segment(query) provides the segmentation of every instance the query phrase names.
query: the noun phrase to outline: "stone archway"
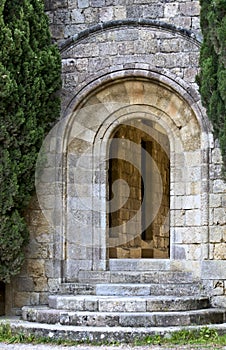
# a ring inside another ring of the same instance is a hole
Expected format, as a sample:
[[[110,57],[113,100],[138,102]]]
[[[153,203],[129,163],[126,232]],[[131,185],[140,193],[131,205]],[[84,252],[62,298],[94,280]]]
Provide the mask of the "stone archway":
[[[70,117],[64,138],[67,144],[66,153],[66,179],[67,185],[65,194],[67,215],[63,247],[65,261],[63,274],[68,281],[73,281],[81,270],[106,270],[108,265],[108,249],[111,244],[108,240],[108,218],[109,202],[107,185],[108,181],[108,169],[106,165],[109,157],[109,143],[116,128],[121,124],[126,124],[133,119],[142,119],[154,123],[156,127],[164,129],[169,142],[170,178],[170,259],[193,259],[194,253],[192,248],[199,249],[199,258],[204,254],[204,248],[208,233],[207,227],[202,225],[206,219],[206,212],[202,210],[203,204],[208,196],[202,186],[202,173],[206,165],[201,162],[201,149],[205,150],[205,139],[201,138],[201,126],[193,110],[187,101],[178,92],[161,82],[140,77],[131,77],[124,79],[114,80],[93,90],[82,102],[79,107]],[[190,244],[190,232],[202,229],[203,246],[200,240],[196,242],[194,238]]]
[[[113,142],[110,142],[110,151],[108,175],[109,179],[109,258],[169,258],[169,241],[170,237],[169,230],[169,170],[170,166],[169,157],[169,142],[165,130],[151,120],[145,119],[133,119],[126,124],[118,126],[112,136]],[[131,219],[136,215],[136,220],[132,223]],[[117,247],[117,238],[119,244]],[[139,211],[139,215],[135,214]]]

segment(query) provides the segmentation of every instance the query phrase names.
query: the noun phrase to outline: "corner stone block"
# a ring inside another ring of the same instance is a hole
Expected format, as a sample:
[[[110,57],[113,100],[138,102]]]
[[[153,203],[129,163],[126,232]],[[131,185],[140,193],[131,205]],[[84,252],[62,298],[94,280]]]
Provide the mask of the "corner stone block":
[[[212,150],[212,162],[215,164],[222,164],[222,157],[221,150],[218,148],[216,148]]]
[[[201,274],[203,279],[210,279],[210,278],[214,280],[218,279],[222,280],[226,280],[226,260],[217,261],[212,260],[214,261],[202,261],[201,266]]]
[[[218,180],[220,179],[216,180],[213,183],[213,192],[216,193],[222,193],[226,192],[226,185],[224,181],[222,180]]]

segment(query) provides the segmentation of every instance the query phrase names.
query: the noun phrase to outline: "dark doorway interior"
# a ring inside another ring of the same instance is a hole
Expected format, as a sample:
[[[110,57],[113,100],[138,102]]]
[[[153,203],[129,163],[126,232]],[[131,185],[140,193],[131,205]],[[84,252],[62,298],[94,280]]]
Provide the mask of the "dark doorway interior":
[[[155,128],[155,123],[144,120],[142,122],[143,128],[136,128],[138,123],[131,121],[131,125],[122,125],[117,128],[111,139],[118,139],[123,141],[118,144],[112,141],[110,145],[110,156],[108,177],[109,185],[109,194],[110,204],[114,198],[114,208],[109,205],[109,258],[169,258],[169,242],[170,238],[169,229],[169,200],[170,176],[169,143],[168,137],[159,126]],[[125,181],[130,189],[129,197],[126,199],[126,190]],[[113,188],[116,182],[117,189]],[[124,182],[121,183],[117,180],[123,180]],[[116,200],[119,202],[115,205]]]

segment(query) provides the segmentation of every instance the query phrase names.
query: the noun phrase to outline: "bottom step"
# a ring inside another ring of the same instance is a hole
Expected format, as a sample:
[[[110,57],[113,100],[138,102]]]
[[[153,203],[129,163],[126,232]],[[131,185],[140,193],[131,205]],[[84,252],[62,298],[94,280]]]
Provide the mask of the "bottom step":
[[[225,311],[213,308],[187,311],[161,312],[101,312],[79,311],[74,311],[54,309],[46,307],[33,307],[25,306],[22,310],[22,316],[24,320],[28,321],[45,323],[50,324],[55,324],[59,323],[63,325],[85,326],[104,327],[157,327],[198,325],[211,324],[215,323],[218,324],[225,322]]]
[[[183,327],[179,326],[175,327],[156,327],[150,328],[144,327],[140,328],[128,327],[81,327],[57,325],[50,325],[38,323],[31,323],[26,321],[22,321],[18,318],[15,317],[11,318],[0,317],[0,323],[5,323],[10,324],[12,331],[18,334],[18,333],[22,332],[26,335],[33,334],[38,337],[49,337],[52,339],[64,339],[81,342],[106,342],[110,343],[113,342],[130,343],[136,340],[141,340],[148,336],[160,335],[169,337],[168,336],[174,332],[184,329],[195,330],[203,328],[203,326],[191,326]],[[226,333],[226,323],[218,325],[219,324],[207,325],[209,329],[215,329],[221,335]]]

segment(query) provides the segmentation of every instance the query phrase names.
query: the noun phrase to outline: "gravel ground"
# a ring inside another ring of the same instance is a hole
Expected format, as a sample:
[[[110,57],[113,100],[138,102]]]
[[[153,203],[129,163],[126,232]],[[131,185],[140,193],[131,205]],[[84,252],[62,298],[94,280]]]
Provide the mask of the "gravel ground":
[[[60,346],[45,344],[41,345],[23,344],[10,344],[0,343],[0,350],[164,350],[202,350],[208,350],[206,349],[212,350],[219,349],[226,350],[226,347],[216,346],[209,345],[205,347],[200,347],[200,345],[192,346],[191,345],[181,346],[172,345],[172,346],[167,345],[161,346],[132,346],[128,345],[110,346],[104,346],[106,345],[98,346],[83,345],[71,346]]]

